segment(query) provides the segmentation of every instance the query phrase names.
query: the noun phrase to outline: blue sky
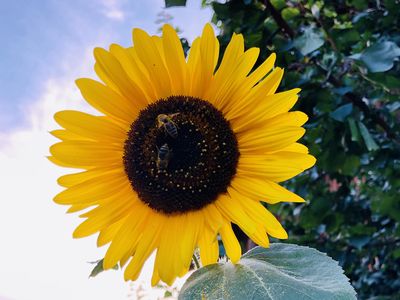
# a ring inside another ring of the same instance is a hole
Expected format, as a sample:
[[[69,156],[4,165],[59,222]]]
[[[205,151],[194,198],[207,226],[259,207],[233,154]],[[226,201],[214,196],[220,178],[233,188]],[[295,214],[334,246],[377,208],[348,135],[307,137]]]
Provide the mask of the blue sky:
[[[84,56],[86,50],[84,46],[89,45],[107,47],[107,44],[95,44],[99,42],[109,41],[128,46],[131,42],[131,28],[136,27],[141,27],[155,34],[159,25],[155,21],[161,17],[156,15],[163,12],[173,16],[172,24],[184,30],[182,35],[191,38],[199,33],[199,28],[211,18],[211,11],[207,9],[200,9],[200,1],[188,1],[187,8],[174,8],[164,9],[164,4],[162,0],[72,0],[68,1],[52,0],[15,0],[4,1],[0,7],[0,35],[2,39],[2,46],[0,50],[0,131],[7,132],[26,123],[24,116],[24,107],[32,102],[44,87],[45,80],[64,74],[66,63]]]
[[[79,77],[94,77],[92,48],[99,46],[107,48],[112,42],[127,46],[131,44],[131,32],[133,27],[139,27],[155,35],[160,25],[154,22],[159,18],[158,14],[163,12],[173,16],[171,24],[184,30],[180,35],[191,40],[200,34],[205,23],[211,19],[211,10],[200,10],[200,1],[189,0],[186,8],[163,9],[163,0],[14,0],[2,2],[0,6],[0,35],[2,43],[0,51],[0,234],[2,242],[0,249],[0,300],[83,300],[136,299],[133,291],[140,284],[146,289],[148,296],[142,299],[155,299],[164,293],[149,288],[152,267],[151,262],[143,269],[141,279],[133,284],[124,283],[122,271],[105,272],[94,279],[87,279],[92,267],[88,262],[103,257],[106,249],[96,247],[96,236],[75,240],[71,237],[73,230],[81,221],[77,215],[65,214],[66,208],[55,204],[51,199],[62,189],[56,183],[56,178],[71,171],[54,166],[46,159],[50,145],[57,141],[47,132],[57,128],[53,118],[54,112],[65,109],[77,109],[90,112],[89,108],[82,98],[74,82]]]

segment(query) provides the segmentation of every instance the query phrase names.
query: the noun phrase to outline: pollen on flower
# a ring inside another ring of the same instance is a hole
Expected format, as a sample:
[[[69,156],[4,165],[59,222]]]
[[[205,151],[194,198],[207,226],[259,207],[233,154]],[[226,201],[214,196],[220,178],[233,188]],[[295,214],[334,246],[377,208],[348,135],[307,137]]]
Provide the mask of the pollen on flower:
[[[140,199],[152,208],[163,213],[170,214],[200,209],[206,205],[216,200],[219,194],[225,192],[232,178],[235,174],[239,155],[237,140],[229,125],[221,113],[209,103],[203,100],[191,97],[179,96],[173,96],[166,99],[162,99],[142,110],[139,116],[131,126],[125,145],[124,162],[125,170],[134,190],[138,193]],[[167,128],[158,124],[157,117],[162,114],[172,117],[169,126],[174,126],[177,131],[177,137],[170,134]]]

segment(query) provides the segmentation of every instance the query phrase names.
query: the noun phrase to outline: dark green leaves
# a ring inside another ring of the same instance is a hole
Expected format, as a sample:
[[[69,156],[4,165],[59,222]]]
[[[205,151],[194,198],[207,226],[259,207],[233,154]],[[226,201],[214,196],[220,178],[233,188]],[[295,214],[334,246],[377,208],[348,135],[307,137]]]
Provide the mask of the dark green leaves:
[[[366,65],[370,72],[384,72],[390,70],[393,66],[395,58],[396,60],[400,55],[400,49],[394,42],[390,41],[386,41],[382,42],[378,42],[366,49],[362,53],[356,54],[350,57],[354,59],[360,60]]]
[[[379,149],[379,147],[376,143],[374,139],[365,125],[361,122],[360,121],[356,122],[353,118],[349,118],[348,121],[351,133],[351,140],[355,142],[359,142],[361,140],[361,136],[363,138],[366,148],[367,146],[368,151],[373,151]]]
[[[353,118],[349,118],[348,121],[351,133],[351,140],[356,142],[360,141],[360,134],[355,121]]]
[[[294,47],[298,49],[301,53],[304,56],[312,52],[321,47],[324,43],[323,34],[320,30],[311,26],[305,28],[303,34],[294,40]]]
[[[338,121],[343,122],[346,118],[351,113],[353,109],[353,105],[351,103],[339,107],[334,111],[331,113],[330,114],[331,118],[332,118]]]
[[[239,264],[233,266],[230,262],[211,265],[200,269],[190,276],[181,291],[179,299],[233,299],[297,300],[306,299],[324,300],[335,299],[348,300],[357,298],[355,292],[337,262],[324,254],[314,249],[306,247],[289,244],[273,243],[269,249],[257,247],[244,254]]]
[[[168,9],[168,7],[179,6],[185,6],[186,4],[186,0],[165,0],[165,5]]]
[[[360,249],[367,244],[371,240],[371,236],[367,235],[362,235],[364,236],[355,236],[349,239],[349,242],[350,244],[358,249]]]
[[[371,151],[379,149],[379,147],[378,146],[369,132],[367,128],[362,122],[358,122],[358,124],[360,131],[361,135],[363,138],[366,146],[369,151]]]

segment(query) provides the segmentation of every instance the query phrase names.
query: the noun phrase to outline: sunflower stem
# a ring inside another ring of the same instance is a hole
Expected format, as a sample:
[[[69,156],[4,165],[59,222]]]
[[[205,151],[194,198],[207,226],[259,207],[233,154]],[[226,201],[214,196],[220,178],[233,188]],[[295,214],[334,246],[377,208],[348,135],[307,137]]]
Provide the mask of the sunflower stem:
[[[196,255],[194,253],[192,258],[194,262],[196,269],[199,269],[200,268],[200,264],[198,259]]]

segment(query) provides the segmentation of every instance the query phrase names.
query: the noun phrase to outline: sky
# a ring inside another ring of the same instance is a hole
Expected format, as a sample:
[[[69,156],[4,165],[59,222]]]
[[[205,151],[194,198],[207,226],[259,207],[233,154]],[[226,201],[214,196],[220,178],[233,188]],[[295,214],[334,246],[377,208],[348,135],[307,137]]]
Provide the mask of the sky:
[[[106,249],[96,247],[96,237],[74,240],[71,234],[80,221],[77,215],[65,214],[66,208],[53,203],[51,198],[62,189],[56,184],[57,177],[69,171],[52,165],[46,158],[49,146],[56,141],[48,132],[57,128],[52,115],[59,110],[66,109],[91,110],[82,99],[74,82],[79,77],[94,77],[92,48],[99,46],[107,48],[112,42],[127,46],[131,44],[131,28],[138,27],[156,35],[160,26],[157,20],[164,19],[166,14],[174,17],[168,22],[182,30],[180,35],[191,41],[201,33],[203,25],[211,19],[211,9],[201,9],[199,1],[189,0],[185,8],[165,8],[162,0],[74,0],[67,1],[51,0],[15,0],[3,1],[0,7],[0,35],[2,42],[0,49],[0,251],[0,300],[41,300],[136,299],[136,291],[139,284],[142,288],[143,299],[154,299],[164,291],[149,290],[151,271],[151,260],[144,269],[140,280],[134,284],[124,283],[122,271],[108,271],[95,278],[87,279],[92,267],[88,262],[101,258]]]

